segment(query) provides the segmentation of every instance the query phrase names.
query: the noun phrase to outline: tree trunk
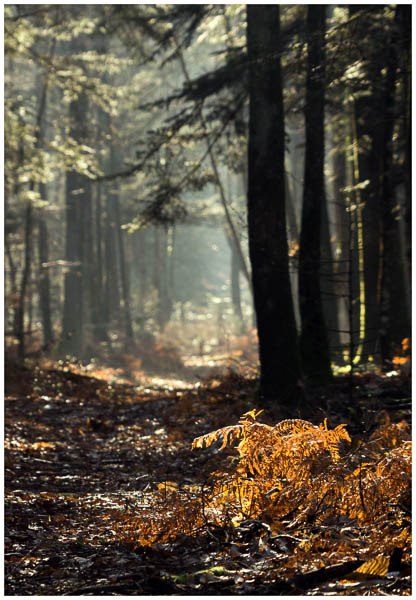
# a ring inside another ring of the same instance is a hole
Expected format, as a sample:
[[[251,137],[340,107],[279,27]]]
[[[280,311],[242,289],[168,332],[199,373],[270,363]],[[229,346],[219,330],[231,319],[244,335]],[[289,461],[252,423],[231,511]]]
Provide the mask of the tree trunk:
[[[396,28],[401,9],[397,6],[387,57],[387,69],[385,78],[384,97],[384,122],[382,151],[381,188],[382,253],[381,260],[382,271],[381,278],[381,317],[380,340],[381,357],[383,361],[391,359],[395,350],[395,346],[400,347],[401,340],[409,335],[410,325],[406,311],[405,293],[402,270],[397,267],[397,256],[400,246],[398,226],[395,216],[395,200],[393,180],[393,143],[395,96],[395,89],[398,61],[398,44]]]
[[[348,216],[345,193],[343,191],[347,184],[346,177],[346,162],[345,153],[343,147],[345,137],[342,130],[338,131],[332,129],[332,142],[334,147],[332,168],[333,174],[333,188],[335,223],[336,247],[333,273],[334,285],[334,293],[337,299],[340,345],[338,349],[339,354],[348,347],[349,338],[347,331],[349,327],[348,310],[347,302],[348,294],[347,272],[349,259],[348,247],[348,237],[349,227]]]
[[[14,262],[9,241],[9,236],[5,235],[5,255],[7,258],[9,266],[10,294],[5,297],[8,307],[8,311],[11,311],[11,325],[14,337],[17,337],[18,333],[17,324],[17,302],[18,298],[17,283],[17,268]],[[8,325],[4,329],[9,330]]]
[[[328,342],[331,356],[335,355],[339,352],[340,342],[340,338],[337,302],[337,298],[335,294],[334,271],[334,263],[333,248],[331,241],[327,201],[325,196],[325,200],[322,206],[321,221],[321,257],[320,282],[322,301],[322,307],[324,314],[324,318],[328,333]]]
[[[24,326],[25,308],[26,297],[30,277],[31,263],[33,224],[32,212],[33,210],[31,200],[27,200],[25,208],[24,229],[24,263],[20,287],[16,315],[16,325],[18,341],[18,359],[22,361],[24,360],[26,347]]]
[[[154,230],[154,258],[153,283],[154,287],[157,292],[157,310],[156,315],[157,323],[162,331],[170,319],[172,309],[172,301],[171,292],[169,284],[169,274],[167,260],[167,251],[168,231],[166,227],[162,226],[156,226]]]
[[[50,286],[49,271],[47,265],[49,258],[49,248],[48,227],[44,216],[40,213],[37,220],[38,224],[38,247],[39,269],[39,302],[43,334],[43,343],[45,351],[50,348],[54,340],[51,313]],[[47,200],[46,187],[45,183],[40,183],[40,193],[43,200]]]
[[[30,278],[32,262],[31,258],[32,254],[33,220],[33,209],[31,200],[27,199],[25,207],[25,216],[24,221],[25,225],[24,236],[24,263],[16,313],[16,328],[18,339],[18,358],[23,361],[25,354],[25,334],[24,330],[25,310],[25,302]],[[35,149],[39,150],[42,142],[43,134],[43,123],[48,91],[48,78],[46,74],[41,91],[39,104],[36,121],[36,130]],[[29,184],[29,191],[33,192],[35,188],[35,181],[32,179]]]
[[[123,234],[120,212],[119,200],[117,196],[114,197],[115,220],[117,236],[119,261],[119,268],[121,284],[122,299],[123,321],[126,346],[131,350],[134,345],[134,339],[131,316],[130,299],[130,291],[129,280],[126,265],[125,252]]]
[[[104,319],[106,328],[110,328],[112,322],[117,316],[117,320],[120,312],[120,290],[119,281],[117,244],[115,228],[114,205],[114,200],[108,183],[106,187],[105,210],[105,228],[104,251]]]
[[[94,226],[92,185],[90,181],[85,181],[84,208],[84,270],[83,275],[85,283],[84,295],[85,299],[85,307],[84,312],[86,337],[85,357],[88,359],[96,355],[96,342],[101,339],[100,332],[100,290],[98,278],[97,259],[97,244],[95,238],[96,229]]]
[[[240,278],[239,276],[240,270],[240,262],[238,254],[233,242],[231,240],[231,294],[233,309],[236,325],[237,334],[242,334],[244,330],[244,322],[241,303]]]
[[[85,203],[89,201],[86,195],[86,189],[88,182],[86,176],[74,171],[68,171],[66,178],[66,231],[65,258],[68,263],[64,284],[64,301],[62,335],[59,350],[59,354],[81,357],[84,349],[83,323],[84,299],[84,237],[84,211]],[[85,94],[81,94],[77,99],[71,102],[69,111],[71,122],[70,136],[81,143],[84,138],[86,125],[87,99]]]
[[[94,202],[94,218],[95,240],[95,249],[96,263],[94,273],[94,285],[96,296],[100,301],[96,302],[96,312],[95,316],[96,320],[94,328],[94,336],[99,341],[108,341],[108,330],[105,315],[105,302],[102,300],[104,296],[104,276],[103,253],[103,230],[102,223],[103,219],[102,214],[102,184],[98,183],[95,187]]]
[[[302,326],[301,345],[302,369],[312,383],[325,383],[331,378],[331,371],[327,332],[323,313],[320,287],[321,237],[322,208],[325,202],[324,177],[324,105],[325,83],[325,5],[308,5],[307,21],[308,53],[305,116],[306,138],[304,184],[299,260],[299,302]]]
[[[136,286],[138,296],[137,300],[138,314],[135,321],[139,324],[140,334],[144,332],[146,321],[146,309],[145,302],[148,284],[148,273],[146,257],[146,241],[148,233],[148,229],[139,229],[133,236],[135,274],[137,283]]]
[[[234,236],[230,235],[226,227],[224,231],[230,249],[231,257],[230,273],[231,291],[231,296],[235,325],[235,327],[237,334],[242,335],[244,331],[244,321],[241,303],[240,276],[241,262],[239,255],[239,250],[236,245]],[[227,181],[228,203],[231,207],[233,201],[232,184],[230,172],[227,168]],[[239,234],[236,232],[239,244],[241,249],[241,242]]]
[[[280,56],[280,19],[279,6],[247,5],[247,44],[249,67],[249,91],[250,95],[248,161],[248,233],[255,309],[257,317],[260,363],[260,394],[264,402],[278,403],[281,407],[294,408],[293,399],[299,397],[300,368],[297,335],[290,284],[285,212],[284,131],[284,118]]]

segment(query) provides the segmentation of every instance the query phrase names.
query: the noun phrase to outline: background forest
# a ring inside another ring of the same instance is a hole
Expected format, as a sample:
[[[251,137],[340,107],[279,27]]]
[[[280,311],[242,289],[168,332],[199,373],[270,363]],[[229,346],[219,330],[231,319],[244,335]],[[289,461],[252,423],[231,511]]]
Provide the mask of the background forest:
[[[22,358],[36,353],[87,360],[132,353],[139,359],[152,352],[161,338],[180,354],[197,355],[231,343],[235,336],[253,336],[258,325],[261,367],[290,390],[302,374],[311,382],[329,379],[332,367],[385,363],[400,354],[402,340],[410,336],[410,5],[332,6],[281,5],[280,24],[259,19],[259,12],[241,5],[20,5],[5,6],[5,193],[6,353]],[[253,157],[263,143],[264,160],[256,166]],[[273,90],[261,89],[268,79],[276,81]],[[279,88],[285,114],[278,112]],[[262,192],[255,181],[267,182]],[[259,51],[257,40],[267,40]],[[266,309],[268,297],[274,308]]]
[[[411,5],[223,4],[6,4],[5,11],[5,462],[5,593],[14,595],[411,595],[411,381],[410,377],[411,111]]]

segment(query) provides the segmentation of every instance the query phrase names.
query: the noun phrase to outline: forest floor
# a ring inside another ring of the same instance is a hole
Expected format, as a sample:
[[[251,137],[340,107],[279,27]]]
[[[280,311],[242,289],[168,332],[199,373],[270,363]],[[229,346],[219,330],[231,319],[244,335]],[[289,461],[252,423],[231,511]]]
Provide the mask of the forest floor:
[[[404,491],[401,506],[385,517],[380,530],[386,545],[376,548],[370,529],[338,516],[329,529],[328,521],[300,523],[289,517],[281,522],[277,534],[261,514],[242,523],[206,524],[190,534],[179,530],[144,538],[142,512],[159,511],[159,521],[169,509],[168,494],[175,493],[184,503],[208,482],[213,471],[230,470],[236,453],[230,448],[220,451],[218,447],[190,450],[194,438],[238,421],[241,416],[255,407],[256,380],[252,370],[222,373],[199,380],[201,363],[175,376],[138,374],[94,365],[88,367],[46,360],[24,366],[6,362],[5,432],[5,595],[394,595],[410,595],[410,490]],[[315,391],[332,427],[345,422],[352,438],[351,452],[360,452],[360,439],[370,434],[382,417],[396,429],[401,440],[410,438],[410,380],[404,375],[385,376],[373,373],[358,375],[354,381],[354,402],[362,416],[349,403],[349,377],[336,377],[331,385]],[[342,530],[348,543],[340,544],[333,530]],[[367,416],[367,432],[359,431],[363,413]],[[388,541],[384,527],[388,519],[392,520]],[[355,570],[363,563],[371,566],[360,573]]]

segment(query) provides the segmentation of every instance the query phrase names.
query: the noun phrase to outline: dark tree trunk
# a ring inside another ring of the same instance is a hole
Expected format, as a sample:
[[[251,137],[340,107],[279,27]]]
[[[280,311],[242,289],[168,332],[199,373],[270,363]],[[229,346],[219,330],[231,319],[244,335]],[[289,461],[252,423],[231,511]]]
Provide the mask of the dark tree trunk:
[[[296,211],[296,204],[294,190],[293,186],[289,180],[288,173],[285,171],[285,192],[286,214],[288,227],[289,247],[289,267],[293,304],[297,329],[300,329],[300,319],[298,301],[298,260],[299,238],[299,232]]]
[[[60,354],[81,356],[83,349],[83,311],[84,307],[83,298],[83,260],[84,256],[83,241],[83,200],[80,196],[79,191],[85,183],[85,177],[75,172],[68,172],[66,182],[66,244],[65,257],[68,264],[64,282],[64,300],[62,337],[60,347]]]
[[[321,221],[321,257],[320,282],[322,302],[322,307],[324,314],[324,318],[328,333],[328,342],[331,355],[333,356],[339,352],[340,342],[339,322],[338,318],[337,299],[335,293],[334,270],[334,262],[333,249],[330,238],[330,234],[328,209],[326,198],[322,206]]]
[[[379,314],[379,299],[378,290],[380,266],[379,262],[380,242],[380,222],[379,185],[380,175],[379,150],[381,146],[380,131],[380,114],[376,114],[379,104],[379,95],[377,90],[380,86],[380,81],[373,81],[373,89],[370,103],[363,104],[359,99],[355,103],[355,111],[358,137],[360,181],[368,181],[369,185],[361,191],[364,248],[365,305],[366,309],[365,324],[365,338],[362,358],[364,362],[370,356],[374,356],[377,349],[377,339],[380,315]],[[361,147],[361,140],[365,148],[365,140],[372,140],[368,151]]]
[[[54,340],[51,313],[50,285],[49,270],[47,265],[49,258],[49,240],[47,223],[43,215],[39,213],[38,220],[38,247],[39,269],[39,302],[43,334],[43,343],[45,351],[50,348]],[[40,183],[40,192],[42,199],[46,200],[46,184]]]
[[[97,261],[97,244],[95,238],[96,228],[94,227],[93,208],[92,186],[90,181],[85,182],[84,207],[84,269],[83,276],[85,283],[84,295],[85,299],[84,320],[85,318],[85,329],[88,334],[86,341],[85,355],[88,359],[96,354],[95,348],[97,340],[102,339],[99,332],[100,314],[100,289],[98,284]]]
[[[169,282],[169,275],[167,251],[168,231],[167,227],[157,226],[154,232],[154,242],[155,258],[153,276],[153,283],[154,287],[157,292],[157,311],[156,316],[159,327],[162,331],[170,319],[172,308],[172,297]]]
[[[104,287],[104,317],[105,325],[108,329],[113,319],[119,315],[120,309],[119,275],[117,265],[117,244],[115,228],[114,205],[114,200],[108,187],[107,186],[106,195],[105,226],[104,255],[105,266],[104,269],[105,278]]]
[[[305,116],[306,138],[304,187],[299,259],[299,302],[302,326],[301,345],[302,369],[312,383],[323,383],[330,379],[331,371],[327,332],[323,312],[320,286],[321,242],[321,234],[322,208],[325,202],[324,177],[324,105],[325,83],[325,17],[326,5],[308,5],[307,21],[308,51]]]
[[[231,295],[234,315],[236,322],[237,333],[242,334],[244,330],[244,322],[241,304],[240,277],[239,278],[240,270],[240,261],[238,253],[232,240],[230,240],[231,252]]]
[[[299,233],[295,207],[295,200],[293,190],[293,186],[290,184],[288,175],[285,171],[285,197],[287,213],[287,222],[288,226],[289,238],[292,243],[297,243],[299,240]]]
[[[229,229],[224,228],[224,232],[230,249],[231,257],[230,273],[231,291],[231,298],[235,323],[235,329],[238,334],[242,334],[244,330],[244,322],[241,304],[240,276],[241,262],[239,254],[241,250],[241,242],[239,234],[236,231],[237,239],[238,237],[239,248],[237,248],[234,236],[229,234]],[[233,202],[232,184],[229,170],[227,170],[228,205],[232,206]]]
[[[107,325],[105,317],[105,302],[102,300],[104,295],[104,280],[103,273],[104,269],[103,262],[103,243],[102,212],[102,184],[95,185],[94,204],[94,218],[95,240],[95,250],[96,262],[93,276],[94,282],[94,286],[96,297],[100,299],[96,304],[94,317],[96,321],[94,325],[94,334],[96,339],[100,341],[108,341],[108,335]]]
[[[18,358],[23,361],[25,354],[25,348],[26,344],[24,327],[25,315],[25,303],[31,272],[32,261],[33,215],[33,209],[31,199],[26,200],[24,224],[24,259],[22,276],[16,313],[16,330],[18,338]],[[36,121],[36,134],[35,147],[37,151],[41,146],[43,135],[43,123],[46,107],[48,88],[48,79],[46,75],[41,92],[38,111]],[[29,184],[29,191],[33,192],[35,188],[35,181],[31,180]]]
[[[147,277],[148,273],[146,257],[146,242],[148,230],[144,229],[139,229],[133,236],[133,251],[135,270],[135,274],[137,283],[136,287],[138,296],[137,300],[138,312],[136,319],[140,329],[140,333],[143,333],[146,321],[145,308],[145,301],[148,284]]]
[[[134,345],[134,339],[131,316],[129,280],[127,270],[123,233],[120,212],[119,200],[117,196],[114,199],[115,219],[119,256],[119,268],[121,284],[124,333],[125,335],[126,345],[130,350]]]
[[[280,19],[279,6],[247,5],[247,43],[249,67],[249,91],[250,95],[248,161],[248,233],[255,309],[257,317],[261,373],[260,378],[260,394],[265,402],[277,403],[283,408],[294,409],[293,399],[300,396],[300,370],[297,335],[290,284],[285,211],[285,183],[284,160],[285,139],[280,56]]]
[[[33,210],[31,200],[26,201],[24,224],[24,263],[20,287],[16,315],[16,325],[18,341],[18,356],[19,360],[23,360],[25,356],[25,352],[26,346],[24,326],[25,310],[25,306],[29,281],[30,278],[33,228]]]
[[[66,178],[66,231],[65,258],[68,263],[64,284],[64,302],[62,335],[59,350],[59,354],[81,357],[84,349],[83,323],[84,299],[84,262],[85,254],[84,241],[84,228],[85,204],[88,200],[86,193],[88,182],[86,176],[75,171],[68,171]],[[81,94],[77,99],[71,102],[69,111],[71,122],[71,137],[79,142],[83,141],[86,131],[86,123],[87,101],[85,94]]]
[[[368,181],[368,185],[360,191],[360,199],[362,204],[365,298],[365,334],[362,358],[363,362],[377,353],[380,317],[379,308],[380,245],[381,225],[380,200],[380,150],[382,146],[383,126],[383,117],[381,110],[382,97],[381,93],[383,85],[382,78],[383,56],[378,53],[368,59],[366,66],[369,94],[359,96],[355,99],[353,108],[356,127],[356,136],[359,172],[359,181],[355,181],[356,184]],[[369,26],[365,13],[362,18],[356,21],[355,26],[358,30],[355,35],[363,36]],[[351,16],[362,10],[362,5],[353,5],[349,8]],[[375,7],[374,10],[382,10],[382,7]],[[359,324],[355,323],[354,328],[358,329]]]
[[[393,140],[395,100],[395,90],[398,62],[398,41],[396,29],[401,9],[397,6],[387,57],[387,66],[384,91],[384,121],[381,163],[381,220],[382,224],[381,289],[381,316],[380,341],[381,357],[383,361],[391,359],[395,350],[395,346],[400,347],[401,340],[409,335],[410,327],[409,319],[406,313],[406,306],[403,273],[397,265],[397,256],[400,246],[398,226],[395,216],[395,198],[393,180]]]
[[[400,152],[403,157],[402,170],[403,168],[404,198],[404,206],[402,212],[404,215],[404,228],[406,236],[406,266],[408,270],[408,275],[411,279],[411,219],[412,209],[411,204],[412,200],[411,193],[411,168],[412,152],[411,141],[412,119],[411,113],[412,97],[411,72],[412,68],[412,5],[399,4],[397,8],[398,13],[397,17],[397,21],[400,28],[400,48],[399,65],[401,73],[400,87],[402,90],[400,112],[402,115],[402,123],[399,134],[400,142]]]
[[[349,227],[348,216],[345,193],[343,191],[346,186],[346,159],[343,147],[344,143],[344,138],[343,131],[333,131],[333,143],[335,147],[333,155],[333,162],[332,166],[333,174],[333,188],[335,223],[336,249],[336,253],[333,272],[334,286],[334,293],[337,299],[339,330],[340,328],[340,346],[338,349],[339,354],[348,347],[349,337],[347,331],[349,327],[347,302],[348,294],[347,274],[349,257],[348,248],[348,235]]]

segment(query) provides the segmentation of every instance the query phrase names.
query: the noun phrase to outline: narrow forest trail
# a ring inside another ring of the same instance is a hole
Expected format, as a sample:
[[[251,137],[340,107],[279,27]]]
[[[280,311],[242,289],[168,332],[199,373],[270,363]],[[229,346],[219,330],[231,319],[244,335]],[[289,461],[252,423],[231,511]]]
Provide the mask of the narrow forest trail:
[[[191,451],[193,438],[237,421],[240,416],[254,406],[255,380],[233,374],[196,383],[170,378],[149,378],[136,385],[114,382],[114,372],[100,372],[100,377],[76,372],[76,366],[19,368],[14,365],[6,369],[5,423],[5,535],[6,595],[154,595],[267,593],[268,586],[275,584],[277,552],[269,546],[259,524],[245,532],[244,544],[228,537],[228,530],[204,530],[197,536],[179,535],[174,541],[143,546],[133,544],[135,519],[156,495],[162,512],[167,491],[177,488],[189,490],[208,481],[211,472],[230,467],[235,450],[213,448]],[[386,591],[394,584],[399,594],[408,593],[408,576],[384,581]],[[133,525],[127,538],[119,528],[120,521],[130,515]],[[294,551],[289,530],[286,553]],[[397,380],[396,390],[405,393]]]
[[[129,552],[116,550],[109,509],[125,510],[145,502],[146,494],[162,482],[176,482],[180,485],[201,482],[226,458],[213,453],[210,459],[190,450],[195,437],[222,425],[224,421],[235,421],[247,408],[247,390],[243,391],[241,399],[236,399],[236,389],[218,390],[213,395],[209,388],[183,381],[179,389],[171,386],[179,381],[169,378],[153,378],[139,386],[117,383],[58,369],[17,370],[15,366],[6,376],[5,442],[6,446],[5,468],[7,595],[61,594],[95,582],[103,576],[118,580],[143,558],[129,559]],[[146,593],[163,593],[156,585]],[[152,572],[151,560],[145,559]]]

